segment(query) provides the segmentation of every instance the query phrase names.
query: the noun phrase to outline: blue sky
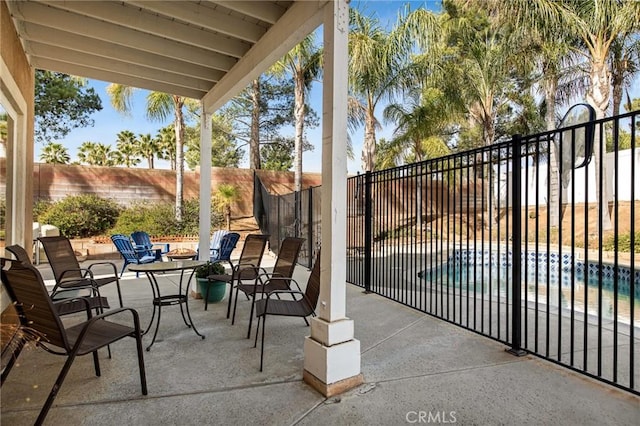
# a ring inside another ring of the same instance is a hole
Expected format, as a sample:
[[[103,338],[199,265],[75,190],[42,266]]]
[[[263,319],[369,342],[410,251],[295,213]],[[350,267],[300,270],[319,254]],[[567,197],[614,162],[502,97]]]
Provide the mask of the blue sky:
[[[132,111],[130,115],[126,116],[114,110],[111,106],[105,89],[109,83],[96,80],[89,80],[89,84],[102,99],[103,110],[91,115],[95,122],[94,126],[90,127],[74,129],[63,140],[57,141],[63,144],[68,149],[72,162],[77,160],[78,147],[85,141],[98,142],[115,146],[116,136],[121,130],[128,130],[138,134],[150,133],[154,137],[159,129],[171,123],[171,118],[165,122],[149,121],[145,116],[145,97],[148,92],[144,90],[136,90],[132,100]],[[350,6],[358,8],[366,14],[376,14],[383,23],[392,23],[396,18],[398,12],[407,3],[411,3],[413,9],[424,4],[431,8],[439,7],[440,2],[435,0],[425,1],[374,1],[352,0]],[[321,126],[307,131],[307,137],[316,147],[313,152],[306,152],[303,157],[303,170],[310,172],[321,172]],[[355,160],[348,163],[348,173],[356,173],[360,167],[360,154],[363,136],[361,130],[351,135],[354,146]],[[321,84],[315,84],[310,95],[310,103],[317,113],[321,116]],[[37,143],[35,149],[35,160],[39,161],[40,152],[44,144]],[[156,162],[156,167],[163,168],[168,168],[168,162]],[[379,135],[388,137],[393,129],[384,129]],[[239,166],[248,167],[248,153]],[[293,128],[289,131],[283,132],[283,136],[293,136]],[[140,167],[147,167],[146,162],[142,161]]]

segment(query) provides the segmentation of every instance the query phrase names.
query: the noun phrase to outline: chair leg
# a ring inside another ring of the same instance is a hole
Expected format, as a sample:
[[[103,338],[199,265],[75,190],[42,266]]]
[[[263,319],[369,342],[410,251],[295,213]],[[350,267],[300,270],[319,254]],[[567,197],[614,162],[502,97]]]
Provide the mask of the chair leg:
[[[16,361],[19,355],[24,347],[24,342],[21,338],[20,340],[15,348],[12,352],[11,356],[7,363],[7,364],[1,374],[0,379],[0,387],[2,386]]]
[[[261,350],[260,369],[261,373],[263,370],[263,364],[264,344],[265,335],[266,323],[266,312],[265,315],[263,315],[262,334]]]
[[[207,286],[205,294],[205,309],[203,310],[207,311],[208,309],[208,299],[209,295],[210,285],[209,281],[207,281]]]
[[[257,346],[257,343],[258,337],[260,330],[261,316],[258,316],[257,321],[257,325],[255,337],[254,342],[254,348],[258,347]]]
[[[233,325],[235,321],[235,317],[236,313],[237,305],[239,294],[239,287],[236,286],[236,294],[234,304],[234,306],[232,318],[232,325]]]
[[[227,319],[230,318],[231,308],[233,296],[234,281],[233,277],[230,282],[230,287],[228,304],[227,315]]]
[[[257,290],[255,287],[252,296],[250,313],[248,329],[247,335],[247,339],[251,338],[250,337],[250,333],[252,322],[254,311],[255,302]]]
[[[99,377],[101,376],[101,372],[100,368],[99,361],[98,351],[93,351],[92,354],[94,362],[94,367],[96,376]]]
[[[123,302],[122,298],[120,285],[119,280],[116,280],[117,291],[118,293],[118,297],[121,309],[123,306]]]
[[[34,425],[42,425],[48,413],[67,374],[75,358],[75,353],[70,354],[61,371],[59,374],[57,379],[43,407],[40,412],[38,417]]]
[[[139,325],[135,332],[136,345],[138,356],[139,369],[142,392],[143,396],[148,394],[146,378],[146,374],[145,370],[142,340],[142,333],[140,332]]]

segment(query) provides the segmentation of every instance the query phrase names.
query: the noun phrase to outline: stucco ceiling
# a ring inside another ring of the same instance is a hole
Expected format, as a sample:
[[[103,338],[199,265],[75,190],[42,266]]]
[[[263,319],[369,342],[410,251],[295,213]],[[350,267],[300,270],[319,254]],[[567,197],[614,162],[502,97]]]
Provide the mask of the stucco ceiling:
[[[225,93],[243,83],[242,79],[275,61],[321,22],[321,8],[327,1],[149,1],[8,1],[7,3],[21,41],[31,63],[35,68],[55,71],[198,99],[202,99],[235,70],[237,74],[226,86]],[[250,65],[240,66],[243,60]]]

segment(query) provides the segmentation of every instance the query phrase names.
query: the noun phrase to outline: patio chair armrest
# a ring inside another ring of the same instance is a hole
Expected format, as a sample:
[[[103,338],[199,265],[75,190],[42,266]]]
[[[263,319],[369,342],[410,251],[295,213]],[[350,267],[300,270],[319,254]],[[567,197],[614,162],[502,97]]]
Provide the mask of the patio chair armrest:
[[[304,297],[304,292],[296,290],[276,290],[269,292],[266,299],[270,299],[272,295],[279,296],[277,295],[285,294],[289,294],[293,296],[295,301],[295,295],[300,295]]]
[[[290,290],[275,290],[270,292],[269,292],[266,299],[264,299],[265,301],[265,313],[268,309],[269,301],[273,299],[270,298],[273,296],[279,297],[279,295],[283,294],[287,294],[291,295],[293,300],[297,301],[296,297],[294,296],[298,295],[302,296],[302,300],[305,297],[303,292],[302,291]]]
[[[100,265],[107,265],[112,267],[114,275],[117,276],[118,274],[116,265],[112,262],[96,262],[87,267],[90,272],[93,266]]]
[[[117,308],[101,314],[91,317],[84,325],[78,336],[74,350],[83,342],[84,336],[95,322],[115,315],[120,313],[127,312],[131,312],[134,325],[134,329],[137,334],[141,334],[139,317],[138,313],[135,309],[131,308],[126,308]]]
[[[68,273],[76,272],[80,272],[82,277],[83,278],[87,278],[93,279],[93,274],[91,270],[87,268],[72,268],[74,269],[70,269],[64,270],[60,276],[60,281],[63,281]],[[76,278],[78,277],[73,277]]]
[[[237,276],[239,277],[244,271],[251,270],[258,276],[261,268],[259,265],[255,265],[250,263],[243,263],[241,264],[236,264],[232,269],[232,275]]]
[[[152,248],[156,246],[159,246],[162,254],[169,252],[170,244],[168,243],[152,243]]]
[[[297,281],[291,277],[287,277],[280,275],[282,274],[274,273],[270,273],[272,274],[267,274],[265,275],[270,275],[269,279],[266,280],[262,285],[263,287],[267,285],[270,281],[274,280],[281,281],[288,281],[290,287],[290,283],[294,283],[299,291],[301,291],[301,288]]]

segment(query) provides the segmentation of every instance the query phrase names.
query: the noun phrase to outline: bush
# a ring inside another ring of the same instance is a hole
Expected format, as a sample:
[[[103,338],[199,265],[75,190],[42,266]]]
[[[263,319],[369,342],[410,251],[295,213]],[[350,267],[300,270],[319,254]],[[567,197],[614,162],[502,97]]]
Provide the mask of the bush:
[[[618,234],[618,244],[617,251],[622,252],[631,252],[631,233]],[[615,242],[615,236],[610,236],[603,244],[602,249],[609,251],[616,251]],[[634,252],[636,253],[640,252],[640,231],[634,233]]]
[[[41,222],[41,218],[48,210],[54,204],[50,201],[42,200],[37,200],[33,205],[33,222]]]
[[[94,195],[79,195],[77,196],[68,196],[64,199],[51,205],[44,213],[40,214],[38,219],[42,223],[50,224],[58,227],[62,235],[72,238],[76,237],[83,238],[103,234],[114,226],[120,213],[120,207],[112,200],[104,199]]]
[[[120,214],[117,222],[110,233],[119,233],[127,235],[135,231],[142,230],[153,236],[166,235],[197,235],[199,231],[199,199],[193,199],[191,200],[186,200],[183,205],[183,220],[179,224],[175,219],[175,207],[173,203],[161,203],[157,204],[143,203],[137,203],[128,208]],[[212,211],[211,224],[213,228],[218,227],[222,222],[222,215]]]

